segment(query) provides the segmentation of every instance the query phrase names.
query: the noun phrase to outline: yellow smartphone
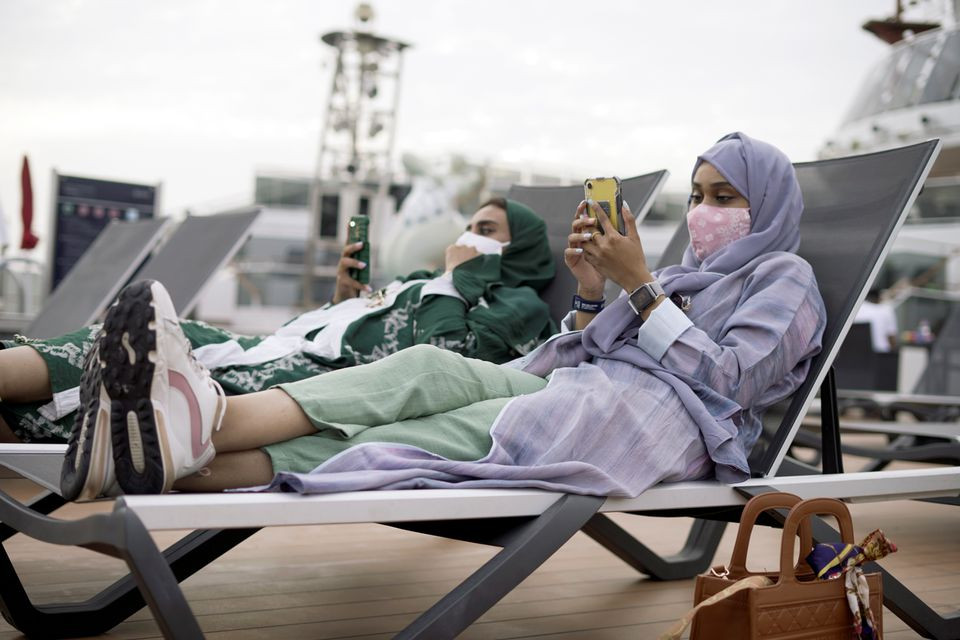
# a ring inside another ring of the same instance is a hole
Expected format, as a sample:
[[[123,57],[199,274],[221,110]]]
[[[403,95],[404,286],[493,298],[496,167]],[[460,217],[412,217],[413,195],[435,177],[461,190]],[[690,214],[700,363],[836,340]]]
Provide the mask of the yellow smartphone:
[[[614,227],[622,235],[626,235],[626,232],[622,215],[622,206],[621,183],[620,179],[616,177],[607,178],[603,177],[589,178],[584,181],[584,199],[595,201],[603,210]],[[595,217],[592,209],[588,208],[588,215]],[[598,224],[597,229],[603,234],[602,228]]]

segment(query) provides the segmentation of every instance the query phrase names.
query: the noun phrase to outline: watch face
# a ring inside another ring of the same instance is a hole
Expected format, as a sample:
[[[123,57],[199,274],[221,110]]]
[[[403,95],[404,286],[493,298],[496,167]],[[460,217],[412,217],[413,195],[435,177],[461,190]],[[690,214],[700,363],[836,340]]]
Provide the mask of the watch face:
[[[629,297],[629,302],[635,313],[639,315],[651,304],[656,300],[657,296],[663,292],[658,282],[655,281],[650,283],[646,283],[637,288]]]
[[[648,286],[642,286],[631,294],[629,300],[635,313],[639,314],[653,301],[654,297]]]

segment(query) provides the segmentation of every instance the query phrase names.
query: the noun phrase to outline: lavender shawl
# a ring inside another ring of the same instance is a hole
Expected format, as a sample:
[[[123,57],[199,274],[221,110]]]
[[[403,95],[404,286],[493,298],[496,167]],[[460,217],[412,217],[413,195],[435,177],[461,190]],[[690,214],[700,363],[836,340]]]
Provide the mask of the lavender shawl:
[[[735,482],[750,477],[746,454],[758,435],[762,410],[793,392],[806,376],[810,357],[818,352],[826,315],[809,265],[792,253],[798,246],[802,200],[790,160],[773,147],[736,132],[725,137],[697,160],[711,163],[751,204],[751,234],[699,262],[688,246],[682,263],[656,273],[667,291],[694,295],[693,326],[684,331],[660,362],[641,349],[636,342],[640,321],[621,297],[599,314],[584,332],[562,333],[512,365],[542,377],[552,371],[573,383],[566,395],[578,395],[577,375],[583,380],[597,369],[577,365],[615,361],[631,365],[631,384],[659,393],[675,394],[696,426],[720,481]],[[623,447],[638,429],[666,435],[663,423],[604,420],[605,433],[597,434],[598,420],[571,420],[557,414],[557,395],[540,392],[514,399],[501,412],[492,428],[493,450],[478,462],[451,461],[414,447],[371,443],[350,448],[308,474],[279,473],[272,484],[273,489],[315,492],[373,489],[452,487],[535,487],[585,494],[634,496],[665,477],[648,471],[653,462],[643,450],[624,456]],[[608,406],[624,401],[623,392],[609,388]],[[595,442],[609,442],[609,448],[594,447]]]

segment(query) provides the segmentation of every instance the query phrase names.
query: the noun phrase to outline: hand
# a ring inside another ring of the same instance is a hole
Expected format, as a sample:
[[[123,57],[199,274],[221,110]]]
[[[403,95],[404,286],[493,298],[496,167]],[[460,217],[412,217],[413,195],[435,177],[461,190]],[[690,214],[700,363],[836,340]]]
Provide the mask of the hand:
[[[568,246],[564,252],[564,261],[578,282],[578,295],[585,299],[594,300],[601,300],[604,296],[605,277],[598,272],[585,258],[582,247],[585,243],[584,233],[594,234],[596,227],[596,220],[588,216],[586,202],[581,202],[576,211],[576,216],[572,224],[572,232],[568,237]]]
[[[465,262],[481,255],[481,253],[475,248],[470,246],[453,244],[447,247],[445,254],[445,270],[449,272],[461,264]]]
[[[622,237],[596,202],[591,205],[595,218],[604,231],[603,235],[593,232],[589,238],[584,235],[581,246],[583,260],[602,276],[611,279],[627,292],[631,292],[643,283],[654,280],[648,267],[634,217],[627,204],[623,203],[622,214],[627,234]]]
[[[349,276],[349,269],[363,269],[367,264],[351,257],[364,246],[361,241],[345,245],[338,263],[336,282],[336,286],[333,299],[333,303],[338,303],[346,299],[359,297],[361,291],[370,291],[370,287],[359,282]]]

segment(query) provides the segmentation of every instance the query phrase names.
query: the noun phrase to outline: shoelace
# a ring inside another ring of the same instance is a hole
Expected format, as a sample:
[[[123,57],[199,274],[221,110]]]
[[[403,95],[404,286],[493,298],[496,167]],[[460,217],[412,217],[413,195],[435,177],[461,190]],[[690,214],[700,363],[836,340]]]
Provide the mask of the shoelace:
[[[191,345],[177,322],[176,322],[174,331],[181,346],[185,351],[194,370],[220,398],[218,404],[223,405],[226,401],[226,395],[220,383],[213,378],[208,368],[196,358]],[[218,409],[219,416],[216,421],[215,430],[219,430],[222,424],[222,418],[225,407]]]

